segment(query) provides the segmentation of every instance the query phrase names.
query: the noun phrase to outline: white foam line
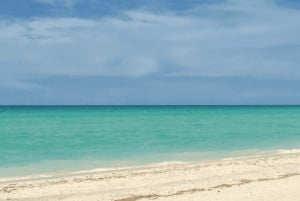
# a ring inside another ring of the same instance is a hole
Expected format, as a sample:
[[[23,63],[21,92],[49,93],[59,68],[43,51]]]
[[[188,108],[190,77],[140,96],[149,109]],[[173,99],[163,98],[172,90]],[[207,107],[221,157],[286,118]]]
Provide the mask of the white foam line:
[[[164,162],[152,163],[143,165],[133,166],[129,166],[110,168],[97,168],[85,170],[74,171],[63,173],[54,173],[35,175],[22,176],[8,177],[0,177],[0,184],[3,183],[9,183],[14,182],[31,180],[48,179],[59,177],[65,177],[84,174],[88,174],[97,173],[119,171],[138,169],[142,169],[157,168],[165,166],[175,165],[186,164],[196,162],[200,162],[198,161],[191,161],[187,162],[181,161],[162,161]],[[294,154],[300,153],[300,149],[280,149],[278,150],[260,151],[256,153],[249,154],[249,156],[226,157],[218,159],[216,160],[231,160],[245,158],[258,157],[262,157],[268,155]],[[212,159],[214,160],[202,160],[205,161],[214,161],[217,159]]]

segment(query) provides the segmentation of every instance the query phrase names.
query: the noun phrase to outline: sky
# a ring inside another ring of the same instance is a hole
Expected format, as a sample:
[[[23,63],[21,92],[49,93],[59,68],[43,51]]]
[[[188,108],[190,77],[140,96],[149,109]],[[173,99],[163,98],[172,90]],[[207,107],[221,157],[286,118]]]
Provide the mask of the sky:
[[[0,105],[154,105],[176,105],[203,104],[207,105],[258,104],[300,104],[300,2],[296,0],[122,0],[1,0],[0,5]]]

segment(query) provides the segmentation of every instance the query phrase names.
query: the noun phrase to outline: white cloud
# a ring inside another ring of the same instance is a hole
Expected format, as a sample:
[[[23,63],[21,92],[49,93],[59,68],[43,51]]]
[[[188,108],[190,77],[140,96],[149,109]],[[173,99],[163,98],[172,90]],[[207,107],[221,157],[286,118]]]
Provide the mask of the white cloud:
[[[67,8],[72,8],[76,2],[78,0],[36,0],[37,2],[42,3],[48,4],[52,6],[63,6]]]
[[[299,57],[300,51],[300,12],[289,8],[278,7],[273,0],[257,1],[242,1],[232,0],[221,4],[208,5],[191,10],[181,15],[172,12],[160,13],[153,13],[142,10],[133,10],[124,12],[125,18],[109,17],[98,19],[59,18],[38,18],[29,20],[5,21],[0,21],[0,67],[1,73],[0,77],[7,76],[17,79],[37,74],[50,75],[72,75],[127,76],[145,76],[154,74],[162,76],[241,76],[264,77],[290,77],[299,78],[300,72],[298,65],[300,61]],[[42,0],[49,3],[56,3],[56,1],[48,0]]]

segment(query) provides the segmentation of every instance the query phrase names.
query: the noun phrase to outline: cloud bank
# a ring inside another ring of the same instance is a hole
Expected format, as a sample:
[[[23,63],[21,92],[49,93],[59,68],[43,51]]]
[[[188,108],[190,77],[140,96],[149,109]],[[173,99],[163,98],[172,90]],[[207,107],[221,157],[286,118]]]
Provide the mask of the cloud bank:
[[[10,20],[4,19],[0,20],[0,55],[1,81],[0,86],[4,89],[12,88],[17,89],[38,89],[51,86],[40,80],[55,79],[62,77],[71,77],[74,82],[74,78],[94,77],[124,80],[135,80],[137,84],[147,86],[160,81],[162,87],[167,89],[184,79],[194,79],[178,86],[182,90],[189,87],[202,89],[201,85],[207,85],[206,79],[219,79],[230,83],[235,79],[272,80],[286,80],[290,83],[300,80],[300,71],[299,67],[300,59],[300,11],[287,6],[281,6],[276,0],[261,0],[248,1],[229,0],[219,3],[199,5],[183,11],[167,10],[160,12],[154,12],[143,9],[124,10],[116,16],[107,16],[95,18],[63,17],[42,17],[26,19]],[[138,96],[139,90],[144,91],[139,87],[130,86],[134,97]],[[58,3],[53,0],[39,0],[45,3],[53,4]],[[72,7],[72,1],[64,1],[66,6]],[[211,80],[208,88],[213,88]],[[195,99],[201,100],[201,97]]]

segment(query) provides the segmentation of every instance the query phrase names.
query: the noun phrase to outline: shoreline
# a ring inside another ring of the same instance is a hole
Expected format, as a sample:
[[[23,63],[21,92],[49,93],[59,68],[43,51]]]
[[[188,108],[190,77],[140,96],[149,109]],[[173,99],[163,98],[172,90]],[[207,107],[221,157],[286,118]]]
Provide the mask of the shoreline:
[[[26,174],[10,176],[0,176],[0,184],[3,184],[13,182],[36,180],[51,179],[55,178],[77,176],[84,175],[88,175],[98,173],[108,173],[120,171],[133,170],[149,169],[162,167],[170,165],[184,164],[203,163],[210,163],[220,161],[232,160],[257,158],[270,157],[289,154],[300,154],[300,149],[293,148],[295,149],[286,149],[264,150],[242,150],[240,155],[234,154],[235,155],[229,154],[231,156],[223,157],[219,157],[203,159],[195,160],[168,160],[156,162],[142,163],[132,163],[128,165],[124,166],[101,167],[89,168],[88,169],[82,168],[82,169],[67,171],[69,170],[57,171],[43,171],[37,174],[33,173],[34,174]],[[238,153],[238,151],[235,151],[231,153]]]
[[[271,156],[253,156],[233,158],[226,158],[208,161],[195,162],[162,163],[159,165],[152,165],[102,171],[93,170],[77,172],[76,174],[63,175],[36,179],[16,180],[4,183],[0,183],[0,200],[64,200],[68,201],[75,200],[85,200],[90,201],[94,200],[129,201],[141,201],[154,199],[159,200],[196,200],[208,196],[206,200],[210,200],[210,196],[214,198],[224,191],[233,191],[237,196],[243,189],[247,192],[252,185],[257,186],[250,191],[255,193],[247,195],[252,199],[257,199],[258,192],[265,188],[261,193],[272,191],[274,194],[279,193],[289,196],[283,190],[287,191],[284,187],[300,187],[300,151],[295,149],[290,151],[286,150]],[[282,182],[287,184],[281,189],[277,189]],[[295,198],[298,192],[290,192]],[[281,200],[293,200],[292,198],[288,199],[282,197]],[[274,197],[270,197],[269,201],[276,200]],[[229,194],[221,194],[226,197]]]

